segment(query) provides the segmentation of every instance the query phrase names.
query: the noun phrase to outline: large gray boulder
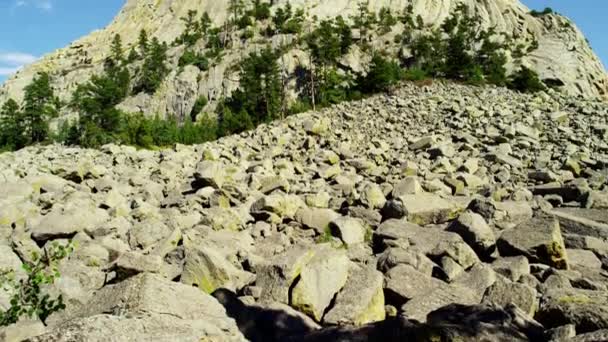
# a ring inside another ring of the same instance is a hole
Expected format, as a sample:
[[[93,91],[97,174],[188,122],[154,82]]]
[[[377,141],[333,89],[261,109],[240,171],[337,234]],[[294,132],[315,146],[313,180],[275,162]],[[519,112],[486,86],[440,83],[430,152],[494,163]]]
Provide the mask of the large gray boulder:
[[[321,321],[325,311],[329,306],[336,294],[343,288],[347,281],[350,261],[343,250],[336,250],[328,246],[324,246],[316,250],[315,256],[303,267],[300,273],[300,278],[291,291],[291,306],[311,316],[317,321]]]
[[[30,341],[104,341],[110,336],[125,341],[161,340],[177,339],[181,341],[245,341],[233,320],[227,316],[223,307],[212,297],[193,287],[171,281],[156,275],[144,273],[114,285],[109,285],[98,291],[90,302],[68,314],[65,320],[57,321],[46,334],[30,339]]]
[[[558,220],[550,215],[540,215],[513,228],[505,230],[500,237],[497,243],[498,249],[501,255],[506,256],[510,256],[525,255],[532,262],[538,262],[562,269],[567,269],[568,265],[565,247]]]
[[[383,288],[383,277],[381,273],[370,267],[363,268],[353,267],[351,269],[345,286],[337,295],[333,306],[324,317],[324,323],[338,325],[362,325],[374,322],[385,320],[385,302]]]

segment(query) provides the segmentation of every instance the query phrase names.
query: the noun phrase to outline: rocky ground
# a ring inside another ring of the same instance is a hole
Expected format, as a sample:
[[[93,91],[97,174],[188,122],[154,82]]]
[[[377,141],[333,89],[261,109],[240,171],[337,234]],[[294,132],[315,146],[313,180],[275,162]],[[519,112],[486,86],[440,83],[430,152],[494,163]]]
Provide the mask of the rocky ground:
[[[602,341],[608,337],[608,104],[549,95],[524,95],[497,88],[479,88],[437,83],[429,86],[406,85],[391,94],[340,105],[315,113],[300,114],[246,133],[199,146],[177,146],[171,150],[151,151],[112,145],[98,151],[54,146],[35,147],[0,155],[0,268],[15,268],[52,242],[76,241],[76,251],[60,265],[61,277],[49,292],[63,294],[69,304],[65,311],[53,314],[45,323],[25,320],[0,331],[6,341],[54,341],[354,341],[446,340],[523,341]],[[8,306],[7,296],[0,296],[0,306]]]

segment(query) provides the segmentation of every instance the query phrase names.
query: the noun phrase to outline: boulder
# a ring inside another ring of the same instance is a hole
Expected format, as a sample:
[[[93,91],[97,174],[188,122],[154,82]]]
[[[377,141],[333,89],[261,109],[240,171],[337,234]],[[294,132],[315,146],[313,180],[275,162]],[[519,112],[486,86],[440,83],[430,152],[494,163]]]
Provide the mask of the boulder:
[[[364,242],[366,238],[366,229],[362,223],[357,219],[349,217],[343,216],[344,217],[339,217],[331,221],[329,226],[332,233],[339,237],[346,246],[349,246]]]
[[[173,282],[158,275],[143,273],[117,284],[107,286],[97,292],[90,301],[69,313],[63,323],[53,325],[46,334],[30,339],[34,342],[51,341],[98,341],[107,340],[108,336],[118,337],[125,340],[147,340],[214,341],[245,341],[233,320],[227,316],[223,307],[212,297],[193,287]]]
[[[329,227],[331,222],[337,218],[342,217],[338,213],[330,209],[312,208],[300,208],[296,213],[295,217],[296,221],[304,226],[309,228],[314,229],[317,234],[323,234]]]
[[[263,289],[260,299],[261,303],[269,303],[276,302],[285,304],[289,304],[289,292],[294,282],[300,275],[303,269],[316,254],[316,250],[301,246],[297,246],[290,249],[279,255],[274,256],[270,262],[263,264],[256,269],[256,284]]]
[[[397,211],[396,215],[391,215],[390,218],[397,218],[406,217],[410,222],[421,225],[443,223],[457,218],[459,213],[465,209],[457,202],[446,199],[433,194],[424,193],[415,195],[406,195],[402,196],[397,199],[396,207]]]
[[[489,226],[481,215],[469,211],[465,211],[449,226],[447,230],[459,234],[481,257],[488,257],[495,251],[496,238],[493,231]]]
[[[196,188],[202,188],[208,186],[218,189],[222,187],[224,183],[225,179],[225,170],[220,162],[208,160],[204,160],[197,165],[194,177],[197,183]]]
[[[411,223],[399,220],[391,219],[382,223],[374,233],[374,241],[380,245],[389,246],[402,244],[398,241],[405,241],[413,246],[412,250],[422,253],[433,259],[448,256],[465,269],[467,269],[479,262],[479,258],[471,247],[463,241],[461,237],[457,234],[437,228],[428,227],[424,228]]]
[[[498,277],[497,281],[491,286],[487,290],[484,295],[482,302],[484,303],[495,304],[504,307],[510,304],[514,304],[530,317],[534,317],[539,304],[538,303],[536,290],[527,285],[518,283],[514,283],[502,277]]]
[[[530,274],[530,267],[528,259],[524,256],[516,256],[512,257],[506,257],[500,258],[494,261],[490,266],[499,274],[514,282],[517,282],[524,275]]]
[[[48,214],[40,218],[40,222],[36,226],[31,229],[31,234],[33,239],[39,242],[43,242],[54,239],[63,238],[72,238],[76,233],[87,230],[91,230],[101,225],[110,219],[106,211],[98,208],[84,207],[77,209],[73,209],[66,212],[59,210],[53,210]]]
[[[558,220],[549,215],[540,215],[530,220],[524,222],[513,228],[505,230],[500,237],[497,243],[498,249],[501,255],[506,256],[510,256],[525,255],[531,262],[544,264],[561,269],[567,269],[568,265],[565,247]]]
[[[185,263],[181,279],[182,283],[196,286],[206,293],[211,293],[219,288],[225,288],[233,290],[240,289],[252,282],[255,276],[230,262],[220,251],[204,242],[201,238],[190,235],[186,235],[183,242],[184,246]]]
[[[346,283],[348,275],[349,265],[349,260],[343,250],[336,250],[328,246],[323,246],[317,250],[315,255],[307,264],[303,266],[300,274],[300,278],[295,285],[291,293],[291,305],[298,310],[307,314],[319,322],[322,320],[325,311],[329,306],[333,299],[336,293],[342,289]]]
[[[324,317],[324,324],[343,325],[353,325],[357,326],[384,320],[385,316],[383,285],[383,277],[381,273],[372,268],[368,267],[361,269],[357,267],[350,270],[346,284],[336,297],[334,306],[328,312]]]
[[[552,328],[561,326],[567,324],[574,324],[578,333],[585,333],[594,331],[600,329],[608,329],[608,297],[606,291],[597,291],[567,288],[550,290],[542,296],[539,309],[535,318],[547,328]]]
[[[419,272],[409,265],[401,264],[390,269],[385,275],[385,289],[387,296],[387,301],[391,303],[399,306],[412,299],[424,295],[436,287],[439,287],[445,284],[445,283],[437,279]]]

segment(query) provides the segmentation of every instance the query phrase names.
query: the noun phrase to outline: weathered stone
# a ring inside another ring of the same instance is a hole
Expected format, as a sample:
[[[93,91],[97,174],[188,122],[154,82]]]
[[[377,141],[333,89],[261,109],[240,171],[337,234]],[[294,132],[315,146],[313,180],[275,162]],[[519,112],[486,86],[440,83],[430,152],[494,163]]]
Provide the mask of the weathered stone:
[[[219,162],[209,160],[205,160],[200,163],[196,166],[196,171],[194,174],[195,179],[200,183],[198,187],[201,188],[207,186],[211,186],[217,189],[222,187],[224,183],[225,171],[223,168],[221,163]]]
[[[385,250],[378,258],[377,267],[380,271],[385,272],[400,264],[408,265],[425,275],[429,277],[432,275],[432,272],[435,265],[431,260],[422,253],[401,248],[393,247]]]
[[[510,280],[516,282],[524,275],[530,274],[530,267],[529,262],[527,258],[523,256],[515,256],[513,257],[508,257],[500,258],[493,262],[491,266],[496,272]]]
[[[497,242],[498,249],[501,255],[508,256],[525,255],[532,262],[538,262],[562,269],[567,269],[568,265],[565,245],[561,234],[559,222],[552,216],[542,215],[544,216],[538,216],[529,221],[520,224],[516,227],[504,231]]]
[[[518,283],[514,283],[499,277],[495,283],[487,289],[482,302],[494,304],[501,306],[506,306],[509,304],[514,304],[525,312],[528,316],[533,317],[538,307],[537,295],[537,291],[527,285]]]
[[[69,238],[73,236],[77,233],[85,230],[89,230],[100,225],[109,220],[109,216],[105,210],[94,208],[82,208],[79,210],[72,210],[68,212],[62,212],[55,210],[41,218],[40,223],[31,229],[32,238],[39,242],[43,242],[51,239],[64,238]]]
[[[185,260],[184,269],[181,278],[182,283],[196,286],[205,292],[210,293],[219,288],[225,288],[233,290],[240,289],[253,281],[254,275],[241,269],[233,264],[228,260],[217,250],[212,247],[205,245],[201,238],[195,236],[185,235],[183,240],[185,255]]]
[[[306,227],[313,229],[319,234],[323,234],[330,227],[330,223],[334,220],[339,218],[341,215],[330,209],[320,209],[302,208],[297,211],[295,217],[296,221],[300,223]]]
[[[26,340],[29,338],[35,337],[43,334],[46,332],[46,328],[43,322],[39,320],[22,319],[18,322],[2,328],[0,328],[0,340],[6,342],[21,342]]]
[[[349,217],[338,217],[330,222],[329,226],[333,234],[335,231],[336,236],[340,238],[346,246],[349,246],[364,242],[366,238],[366,229],[361,222],[357,219]]]
[[[294,282],[300,275],[304,267],[316,255],[316,250],[302,247],[293,247],[287,251],[274,257],[268,264],[264,264],[256,270],[256,284],[263,289],[260,299],[261,302],[266,303],[276,302],[289,304],[289,291]]]
[[[371,184],[366,185],[363,190],[361,194],[361,202],[366,206],[372,209],[381,208],[386,204],[386,199],[379,185],[373,183],[369,183]]]
[[[405,195],[398,198],[402,212],[402,217],[407,217],[408,221],[421,225],[424,225],[436,223],[443,223],[455,219],[460,212],[464,209],[457,203],[432,194],[428,194],[409,195]]]
[[[575,267],[580,266],[600,270],[602,267],[602,261],[591,251],[579,249],[568,249],[566,250],[568,257],[568,262],[570,266]]]
[[[495,250],[496,238],[492,230],[481,215],[469,211],[465,211],[448,227],[448,231],[454,232],[458,234],[481,256],[486,257],[492,254]]]
[[[374,241],[385,246],[393,245],[395,241],[404,240],[410,243],[418,251],[432,258],[438,258],[446,256],[451,258],[464,268],[467,269],[479,262],[479,259],[470,246],[465,243],[459,235],[436,228],[424,228],[417,225],[402,221],[392,219],[382,223],[374,233]]]
[[[397,305],[401,305],[411,299],[424,295],[434,288],[445,284],[445,283],[437,279],[419,272],[411,266],[404,264],[400,264],[390,269],[385,275],[385,290],[387,294],[387,300],[392,303]]]
[[[336,297],[335,304],[324,317],[324,323],[328,324],[345,325],[361,325],[384,320],[385,318],[383,283],[383,278],[382,274],[373,268],[368,267],[363,269],[356,268],[352,268],[349,274],[345,287],[340,291]]]
[[[334,250],[330,247],[319,249],[313,258],[307,264],[302,267],[299,280],[293,288],[291,295],[291,305],[298,310],[311,316],[317,321],[321,321],[326,308],[328,308],[335,294],[343,288],[347,281],[349,265],[349,260],[345,253],[341,250]]]
[[[536,318],[541,323],[548,328],[558,327],[567,324],[575,324],[577,333],[584,333],[594,331],[600,329],[608,329],[608,305],[606,293],[603,291],[595,291],[575,289],[556,289],[547,293],[542,297],[540,306]]]
[[[90,302],[77,308],[70,316],[72,319],[53,327],[48,333],[35,338],[30,341],[66,341],[71,340],[88,341],[106,340],[108,336],[120,336],[126,340],[144,340],[157,339],[161,340],[176,339],[183,341],[245,341],[234,321],[227,316],[223,307],[212,297],[193,287],[173,282],[159,276],[144,273],[117,284],[107,286],[97,292]]]
[[[478,296],[471,290],[455,285],[443,285],[441,286],[431,288],[426,292],[412,299],[402,306],[401,309],[407,318],[425,322],[428,314],[436,310],[449,304],[459,304],[468,305],[479,304]]]

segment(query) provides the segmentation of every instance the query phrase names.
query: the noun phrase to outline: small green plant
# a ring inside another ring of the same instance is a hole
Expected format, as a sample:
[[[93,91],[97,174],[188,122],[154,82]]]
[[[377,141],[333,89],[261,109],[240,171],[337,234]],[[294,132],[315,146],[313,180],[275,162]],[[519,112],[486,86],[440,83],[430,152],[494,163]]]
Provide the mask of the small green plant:
[[[331,229],[328,225],[324,230],[322,234],[317,237],[316,243],[318,244],[329,243],[333,241],[333,236],[331,230]]]
[[[540,17],[546,15],[553,14],[554,12],[552,8],[548,7],[547,7],[542,11],[533,10],[529,13],[533,16],[536,17]]]
[[[534,71],[524,66],[522,66],[516,73],[512,75],[508,85],[510,88],[522,92],[526,92],[531,93],[541,91],[547,89],[543,83],[540,79],[538,74]]]
[[[61,295],[53,299],[48,293],[43,293],[43,289],[44,285],[52,285],[60,275],[58,268],[58,263],[69,256],[74,250],[74,246],[71,242],[64,246],[55,242],[49,247],[44,249],[44,255],[34,254],[31,262],[24,263],[22,267],[25,272],[25,276],[21,279],[16,278],[15,270],[7,270],[0,272],[0,287],[11,295],[10,304],[10,308],[4,312],[0,312],[0,326],[6,326],[16,323],[21,317],[38,318],[44,322],[52,313],[66,309]]]

